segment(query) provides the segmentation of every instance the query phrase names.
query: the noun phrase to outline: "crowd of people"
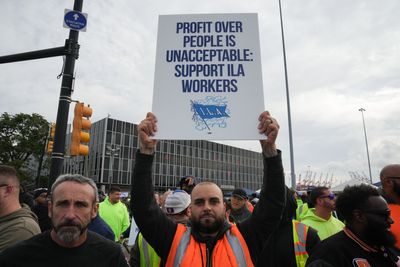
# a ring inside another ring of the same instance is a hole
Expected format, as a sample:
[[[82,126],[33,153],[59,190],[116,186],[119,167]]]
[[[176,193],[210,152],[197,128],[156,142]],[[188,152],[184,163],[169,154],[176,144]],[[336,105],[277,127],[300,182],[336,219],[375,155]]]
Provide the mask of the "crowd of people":
[[[157,117],[150,112],[138,126],[139,148],[136,155],[131,184],[130,201],[127,205],[121,201],[121,189],[116,186],[110,187],[104,199],[100,200],[98,190],[93,180],[81,175],[64,174],[58,177],[50,189],[38,188],[33,193],[34,204],[25,204],[20,198],[20,184],[16,170],[10,166],[0,165],[0,266],[102,266],[286,266],[290,267],[347,266],[359,267],[376,266],[400,266],[400,164],[387,165],[380,173],[382,190],[366,184],[347,187],[341,192],[333,192],[327,187],[316,187],[307,195],[301,195],[285,186],[281,152],[276,146],[280,124],[267,112],[263,112],[259,117],[258,131],[266,137],[260,141],[264,166],[263,183],[259,195],[252,200],[243,188],[236,188],[227,200],[218,185],[210,181],[197,182],[194,176],[183,177],[179,182],[179,188],[163,193],[155,192],[152,180],[152,168],[158,140],[152,138],[157,130]],[[120,243],[130,233],[131,215],[140,230],[128,255]]]

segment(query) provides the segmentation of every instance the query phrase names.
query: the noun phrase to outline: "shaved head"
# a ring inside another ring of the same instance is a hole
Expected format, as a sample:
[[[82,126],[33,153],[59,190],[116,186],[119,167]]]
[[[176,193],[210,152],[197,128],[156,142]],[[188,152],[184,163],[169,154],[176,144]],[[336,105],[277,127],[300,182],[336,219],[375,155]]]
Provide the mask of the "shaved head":
[[[221,188],[216,184],[215,183],[206,181],[207,182],[202,182],[196,185],[193,190],[192,193],[193,196],[193,193],[197,194],[196,193],[202,188],[200,187],[208,186],[212,187],[216,189],[218,190],[216,191],[219,191],[221,199],[222,197],[223,199],[223,194]],[[192,201],[193,201],[193,197],[192,196]]]
[[[386,166],[381,170],[380,174],[380,178],[383,190],[388,200],[389,199],[391,203],[392,202],[398,204],[400,204],[400,164],[391,164]]]
[[[386,166],[381,170],[380,175],[381,180],[382,178],[391,177],[395,177],[399,175],[400,171],[400,164],[391,164]]]

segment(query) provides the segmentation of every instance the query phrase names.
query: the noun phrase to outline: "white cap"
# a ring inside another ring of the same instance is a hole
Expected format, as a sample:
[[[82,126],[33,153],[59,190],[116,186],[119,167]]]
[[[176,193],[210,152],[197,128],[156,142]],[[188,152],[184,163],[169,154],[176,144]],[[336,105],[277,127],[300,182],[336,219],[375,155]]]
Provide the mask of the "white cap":
[[[166,214],[172,215],[173,214],[177,214],[183,211],[190,205],[191,199],[190,195],[184,191],[178,189],[173,192],[167,196],[164,206],[165,208]]]

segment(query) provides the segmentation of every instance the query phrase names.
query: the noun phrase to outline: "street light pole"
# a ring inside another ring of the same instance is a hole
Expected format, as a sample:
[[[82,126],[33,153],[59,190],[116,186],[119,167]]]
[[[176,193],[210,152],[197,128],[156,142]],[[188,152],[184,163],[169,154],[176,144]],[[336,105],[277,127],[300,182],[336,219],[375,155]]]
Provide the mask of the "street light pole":
[[[111,181],[113,177],[113,173],[114,157],[119,155],[120,148],[119,146],[115,146],[114,149],[111,145],[107,145],[107,150],[106,155],[109,155],[110,157],[110,161],[109,166],[110,170],[109,175],[109,190],[110,190],[112,183]]]
[[[362,115],[363,125],[364,134],[365,138],[366,148],[368,164],[370,180],[371,185],[373,183],[372,181],[372,177],[371,170],[370,161],[368,145],[366,129],[365,124],[364,116],[363,112],[366,111],[364,108],[360,108],[359,111],[360,111]]]
[[[285,73],[286,96],[287,100],[288,123],[289,137],[290,153],[291,175],[291,180],[292,188],[295,189],[296,187],[296,177],[294,163],[294,157],[293,146],[292,135],[291,114],[290,102],[289,93],[288,77],[287,68],[286,55],[285,46],[284,33],[283,24],[282,13],[281,4],[281,0],[279,0],[280,21],[281,27],[282,44],[283,48],[284,69]]]

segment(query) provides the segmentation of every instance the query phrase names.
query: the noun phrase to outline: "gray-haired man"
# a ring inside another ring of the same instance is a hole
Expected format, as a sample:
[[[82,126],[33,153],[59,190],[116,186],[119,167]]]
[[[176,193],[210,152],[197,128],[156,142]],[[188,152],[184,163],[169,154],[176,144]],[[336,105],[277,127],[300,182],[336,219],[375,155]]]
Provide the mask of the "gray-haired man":
[[[4,251],[0,256],[0,266],[25,266],[28,262],[30,265],[51,266],[128,266],[119,246],[111,241],[107,240],[100,236],[87,230],[88,225],[92,219],[96,216],[98,209],[98,192],[95,184],[91,179],[78,175],[63,175],[56,180],[51,189],[51,198],[49,204],[49,213],[53,226],[52,230],[43,233],[20,243]]]

